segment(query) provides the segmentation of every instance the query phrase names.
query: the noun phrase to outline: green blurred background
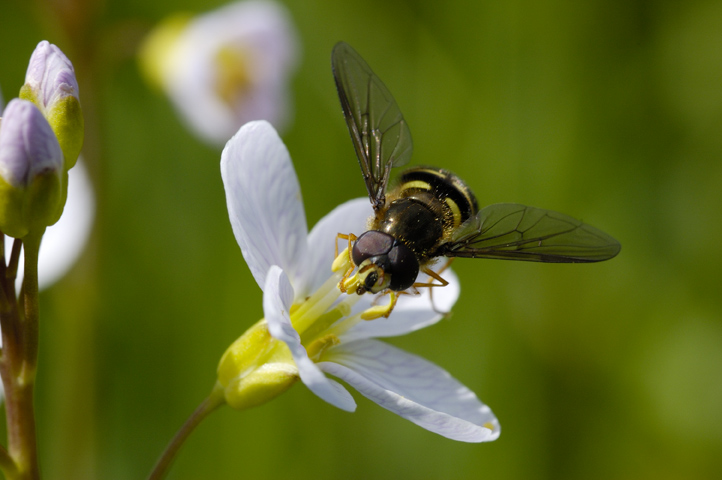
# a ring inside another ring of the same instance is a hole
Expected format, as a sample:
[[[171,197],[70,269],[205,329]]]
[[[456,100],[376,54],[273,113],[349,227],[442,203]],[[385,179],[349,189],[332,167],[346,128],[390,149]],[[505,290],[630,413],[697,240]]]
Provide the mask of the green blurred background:
[[[492,261],[457,261],[454,266],[462,282],[462,294],[450,321],[391,342],[442,365],[492,407],[502,425],[501,439],[491,444],[461,444],[429,433],[357,395],[358,411],[350,415],[327,404],[299,385],[266,406],[242,413],[224,407],[201,424],[180,453],[169,479],[242,478],[264,479],[473,478],[534,479],[716,479],[722,470],[722,305],[720,290],[722,219],[722,5],[718,0],[662,1],[323,1],[287,0],[301,37],[302,59],[293,83],[295,124],[284,136],[300,177],[310,226],[338,203],[366,193],[340,110],[330,69],[330,50],[337,40],[347,40],[366,58],[397,98],[415,137],[415,162],[447,167],[468,181],[482,204],[512,201],[563,211],[610,232],[624,245],[618,259],[596,265],[547,265]],[[41,358],[37,403],[42,467],[47,479],[137,479],[145,476],[172,435],[214,385],[216,364],[227,346],[262,315],[260,291],[246,267],[231,232],[219,170],[220,151],[202,144],[184,128],[166,97],[147,88],[138,72],[134,51],[148,29],[165,16],[180,10],[201,12],[223,4],[217,1],[161,0],[0,2],[0,85],[8,101],[23,82],[28,57],[42,38],[59,45],[76,66],[87,125],[84,155],[93,174],[98,200],[96,225],[89,248],[70,274],[42,295]]]

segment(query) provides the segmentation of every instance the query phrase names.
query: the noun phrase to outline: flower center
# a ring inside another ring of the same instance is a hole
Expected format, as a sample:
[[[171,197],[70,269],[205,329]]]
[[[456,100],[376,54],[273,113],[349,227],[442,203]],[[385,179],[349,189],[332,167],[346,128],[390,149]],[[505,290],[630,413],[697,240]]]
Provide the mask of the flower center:
[[[357,295],[344,295],[339,288],[339,283],[343,276],[345,268],[335,270],[322,286],[315,291],[312,295],[299,304],[294,305],[291,309],[290,315],[292,324],[301,337],[302,344],[307,347],[309,356],[319,357],[326,349],[338,343],[338,336],[365,319],[365,311],[351,315],[352,309],[355,304],[361,297]],[[345,250],[337,258],[334,263],[341,262],[349,262],[348,255]]]
[[[217,76],[215,89],[219,97],[231,108],[236,108],[245,96],[251,85],[251,79],[248,68],[249,60],[247,55],[243,50],[233,46],[223,46],[216,54],[215,61],[217,68]]]

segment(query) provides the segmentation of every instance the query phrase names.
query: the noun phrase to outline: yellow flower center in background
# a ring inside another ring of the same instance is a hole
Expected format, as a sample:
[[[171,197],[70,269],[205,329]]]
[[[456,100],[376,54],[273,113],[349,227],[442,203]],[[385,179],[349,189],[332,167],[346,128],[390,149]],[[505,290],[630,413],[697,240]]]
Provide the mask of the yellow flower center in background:
[[[139,49],[139,61],[141,70],[147,82],[160,90],[165,86],[165,77],[168,72],[174,72],[173,65],[175,61],[182,61],[182,58],[178,58],[173,54],[177,48],[178,39],[190,22],[192,15],[185,13],[180,13],[169,17],[164,20],[148,34]]]
[[[249,75],[249,62],[248,55],[240,48],[233,46],[226,46],[218,50],[215,59],[215,63],[217,67],[217,75],[216,79],[215,90],[220,98],[231,108],[237,108],[249,90],[251,85],[251,79]]]

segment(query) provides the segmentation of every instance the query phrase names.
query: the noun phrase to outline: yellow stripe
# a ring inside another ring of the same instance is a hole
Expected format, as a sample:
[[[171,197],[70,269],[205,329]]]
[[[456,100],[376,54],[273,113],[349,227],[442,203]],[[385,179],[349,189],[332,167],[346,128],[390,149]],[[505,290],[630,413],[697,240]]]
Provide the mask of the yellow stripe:
[[[451,211],[453,215],[453,226],[454,228],[458,227],[461,223],[461,213],[459,208],[455,201],[454,202],[450,197],[445,198],[445,202]]]
[[[414,181],[410,181],[403,183],[402,188],[403,190],[415,188],[425,190],[431,190],[431,186],[429,183],[419,180],[412,180]]]
[[[463,194],[465,196],[468,206],[471,211],[472,216],[473,216],[476,210],[474,207],[474,203],[473,194],[472,194],[470,189],[466,186],[463,187],[465,188],[458,188]]]

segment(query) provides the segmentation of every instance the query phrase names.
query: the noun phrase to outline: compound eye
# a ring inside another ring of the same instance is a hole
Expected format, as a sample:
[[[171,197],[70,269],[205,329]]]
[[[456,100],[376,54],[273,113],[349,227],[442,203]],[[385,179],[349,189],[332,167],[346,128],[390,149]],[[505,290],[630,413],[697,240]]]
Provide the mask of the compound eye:
[[[392,248],[394,241],[393,237],[383,232],[370,230],[358,237],[352,248],[352,258],[355,265],[359,265],[368,258],[387,254]]]
[[[399,243],[391,249],[388,255],[391,277],[389,288],[395,291],[402,291],[412,286],[418,276],[419,270],[419,263],[413,251],[403,244]]]

